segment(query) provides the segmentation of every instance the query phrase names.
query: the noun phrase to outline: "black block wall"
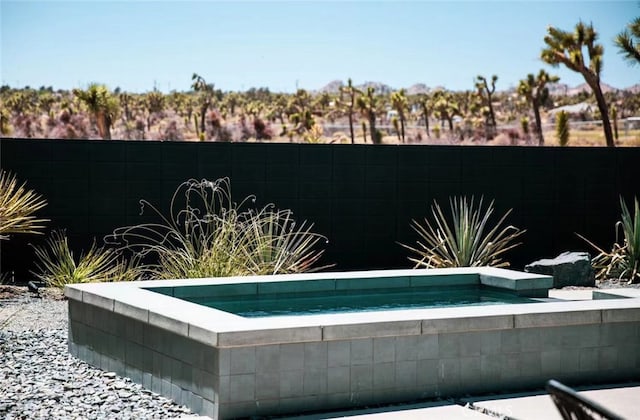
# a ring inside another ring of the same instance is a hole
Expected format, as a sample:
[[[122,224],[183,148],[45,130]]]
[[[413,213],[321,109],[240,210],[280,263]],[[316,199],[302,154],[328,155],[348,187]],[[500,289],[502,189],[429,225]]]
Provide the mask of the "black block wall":
[[[329,237],[324,263],[336,263],[335,270],[409,267],[408,254],[397,242],[414,243],[417,237],[410,227],[411,220],[427,216],[434,199],[446,207],[450,196],[463,194],[495,200],[496,209],[495,220],[507,210],[514,208],[508,222],[527,230],[521,246],[507,255],[515,269],[536,259],[554,256],[565,250],[590,250],[574,233],[580,233],[603,246],[610,246],[615,237],[614,226],[620,215],[618,196],[622,195],[630,204],[634,196],[640,197],[640,148],[574,148],[332,145],[221,143],[0,139],[0,166],[11,171],[48,200],[49,204],[40,214],[52,220],[48,226],[66,228],[73,248],[86,249],[94,238],[99,242],[115,228],[148,220],[148,212],[141,216],[139,200],[144,198],[166,211],[175,187],[189,178],[230,178],[235,199],[240,200],[250,194],[256,194],[258,206],[272,201],[280,208],[291,208],[298,220],[305,219],[315,223],[315,230]],[[1,244],[2,272],[16,272],[16,278],[25,280],[33,266],[33,252],[28,243],[42,243],[43,237],[17,235]]]

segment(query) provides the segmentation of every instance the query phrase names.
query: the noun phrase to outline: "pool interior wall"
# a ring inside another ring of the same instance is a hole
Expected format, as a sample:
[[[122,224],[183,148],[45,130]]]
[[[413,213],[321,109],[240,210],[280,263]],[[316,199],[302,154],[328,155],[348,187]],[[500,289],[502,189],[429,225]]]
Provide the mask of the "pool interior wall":
[[[544,299],[542,303],[320,315],[249,319],[175,298],[174,294],[189,293],[200,287],[224,285],[230,289],[275,287],[276,282],[364,279],[367,284],[395,277],[419,278],[433,276],[436,281],[471,276],[493,286],[499,283],[521,291],[548,288],[552,278],[497,269],[472,269],[391,271],[280,276],[257,278],[207,279],[76,285],[66,288],[69,305],[69,349],[72,354],[92,364],[126,376],[152,390],[190,407],[193,411],[218,419],[324,410],[484,392],[509,391],[540,387],[551,377],[568,383],[600,382],[633,379],[640,375],[640,298],[610,299],[575,302]],[[145,289],[161,287],[171,291],[172,297]]]

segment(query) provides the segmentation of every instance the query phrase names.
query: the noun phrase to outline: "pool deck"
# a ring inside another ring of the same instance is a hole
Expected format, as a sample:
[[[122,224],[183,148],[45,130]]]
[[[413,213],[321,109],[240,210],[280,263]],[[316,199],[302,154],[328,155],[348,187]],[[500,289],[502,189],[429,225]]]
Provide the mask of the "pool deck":
[[[382,408],[331,412],[327,413],[284,417],[278,417],[282,420],[311,420],[334,419],[367,420],[397,420],[440,419],[484,419],[507,418],[523,420],[561,420],[561,416],[550,398],[545,392],[537,392],[464,398],[456,402],[435,402],[419,404],[412,404]],[[600,404],[621,417],[630,419],[637,417],[637,400],[640,395],[640,383],[626,383],[618,384],[600,385],[592,387],[576,387],[578,393]],[[204,416],[183,416],[182,420],[206,420],[211,418]]]

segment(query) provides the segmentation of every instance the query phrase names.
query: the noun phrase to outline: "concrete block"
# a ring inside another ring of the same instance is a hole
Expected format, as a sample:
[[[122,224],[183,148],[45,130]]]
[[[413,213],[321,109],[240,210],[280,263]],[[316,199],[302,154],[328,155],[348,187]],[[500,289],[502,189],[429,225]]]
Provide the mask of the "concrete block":
[[[438,353],[440,358],[449,358],[458,357],[460,354],[460,338],[461,334],[439,334],[438,337],[439,351]]]
[[[327,394],[348,393],[350,390],[350,366],[341,366],[339,367],[328,367],[327,372]]]
[[[273,372],[278,372],[280,369],[280,345],[267,345],[265,346],[259,346],[255,348],[255,359],[256,357],[255,365],[255,369],[257,373]]]
[[[422,334],[447,333],[482,331],[501,330],[511,328],[514,326],[513,315],[497,315],[495,316],[471,317],[442,318],[440,319],[426,319],[422,321]]]
[[[321,369],[305,369],[303,376],[303,391],[304,395],[322,395],[326,393],[327,387],[327,374],[326,367]]]
[[[328,343],[328,367],[350,366],[351,352],[351,341],[332,341]]]
[[[231,349],[230,368],[230,374],[233,375],[240,374],[255,373],[255,365],[256,347],[239,347]]]
[[[64,295],[68,298],[69,302],[74,301],[78,302],[82,302],[82,290],[73,285],[66,285],[64,288]]]
[[[540,352],[533,351],[531,352],[523,352],[518,355],[518,362],[520,369],[521,375],[524,377],[540,377],[542,368],[541,363],[541,356]]]
[[[256,374],[256,385],[255,396],[257,400],[263,400],[276,399],[280,398],[280,388],[279,386],[280,376],[279,372],[260,372]]]
[[[168,316],[154,311],[150,311],[149,316],[149,324],[162,329],[172,332],[172,333],[184,336],[188,336],[188,328],[189,324],[174,317]]]
[[[350,362],[352,366],[357,365],[371,365],[373,362],[373,339],[357,339],[351,341],[351,349]]]
[[[97,294],[85,291],[84,291],[82,295],[83,303],[99,308],[107,310],[113,312],[114,308],[114,300],[110,298]]]
[[[402,337],[396,337],[395,344],[395,359],[397,362],[404,361],[414,361],[418,359],[418,340],[419,336],[406,336]]]
[[[459,335],[459,352],[460,356],[464,357],[479,356],[481,353],[481,337],[483,333],[477,332],[472,333],[465,333]]]
[[[217,333],[218,345],[222,347],[256,345],[296,343],[321,341],[323,332],[321,326],[311,326],[307,327],[299,327],[276,329],[261,329],[245,331],[221,332]]]
[[[311,370],[326,369],[327,365],[328,357],[327,342],[320,342],[318,343],[304,343],[304,367],[305,371]]]
[[[298,397],[303,395],[304,377],[304,370],[288,370],[286,371],[280,371],[279,391],[280,397],[282,400],[283,398]]]
[[[373,338],[373,363],[377,364],[382,363],[395,361],[395,337],[385,337],[381,338]]]
[[[377,390],[384,389],[386,390],[395,388],[395,362],[383,362],[381,363],[375,363],[373,366],[373,387]]]
[[[421,331],[421,321],[416,320],[414,321],[380,322],[364,324],[331,325],[323,327],[323,336],[324,340],[330,340],[351,339],[375,337],[403,336],[408,335],[419,335]]]
[[[304,369],[304,344],[284,344],[280,346],[280,357],[279,361],[280,371],[295,371]]]
[[[416,381],[417,385],[423,389],[427,385],[432,385],[437,383],[438,379],[438,373],[439,359],[427,359],[425,360],[418,360],[417,365],[417,374]]]
[[[601,312],[596,310],[587,310],[583,311],[577,310],[575,311],[542,312],[525,314],[518,314],[514,315],[514,324],[515,328],[548,327],[552,327],[572,325],[591,324],[599,324],[601,321]]]
[[[541,342],[540,329],[534,328],[529,328],[527,329],[518,329],[516,330],[519,337],[520,348],[522,352],[532,352],[541,350]]]
[[[422,335],[417,338],[416,346],[417,348],[417,356],[419,360],[426,359],[433,359],[439,356],[439,334],[429,334],[427,335]]]
[[[395,365],[396,368],[395,373],[395,379],[396,387],[405,388],[415,388],[417,383],[417,360],[407,360],[405,361],[397,361]]]
[[[229,385],[230,401],[236,402],[249,401],[254,401],[255,397],[255,375],[251,374],[243,374],[239,375],[229,375]]]
[[[367,365],[352,365],[350,369],[350,391],[353,392],[371,391],[373,388],[373,369],[371,364]]]
[[[520,338],[520,331],[513,329],[509,330],[501,331],[501,341],[500,348],[502,354],[514,353],[518,353],[521,351]]]

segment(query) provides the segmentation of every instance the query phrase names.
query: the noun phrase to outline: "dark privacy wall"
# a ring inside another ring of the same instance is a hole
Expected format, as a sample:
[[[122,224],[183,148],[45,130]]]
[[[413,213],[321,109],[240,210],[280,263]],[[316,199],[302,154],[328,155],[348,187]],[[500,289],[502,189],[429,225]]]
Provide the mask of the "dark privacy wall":
[[[417,237],[410,227],[411,219],[425,217],[434,198],[448,208],[448,196],[463,194],[495,199],[497,211],[494,220],[513,207],[509,222],[527,230],[521,246],[507,255],[515,269],[535,259],[554,256],[565,250],[588,250],[588,246],[573,233],[577,232],[604,246],[609,246],[615,237],[614,226],[620,215],[618,196],[622,195],[630,204],[634,195],[640,196],[640,149],[500,147],[332,145],[50,140],[0,139],[0,162],[3,169],[13,171],[32,188],[46,197],[49,204],[40,214],[52,220],[49,226],[66,228],[72,244],[76,249],[86,248],[95,237],[99,241],[117,227],[141,222],[139,199],[144,198],[165,210],[175,188],[188,178],[207,178],[230,177],[234,196],[237,201],[250,194],[256,194],[258,206],[273,201],[278,207],[292,209],[297,218],[315,222],[316,231],[329,237],[324,263],[336,263],[336,270],[409,267],[408,254],[397,242],[414,243]],[[1,244],[2,272],[15,271],[17,277],[24,279],[33,263],[33,253],[28,243],[42,243],[43,237],[16,236]]]

